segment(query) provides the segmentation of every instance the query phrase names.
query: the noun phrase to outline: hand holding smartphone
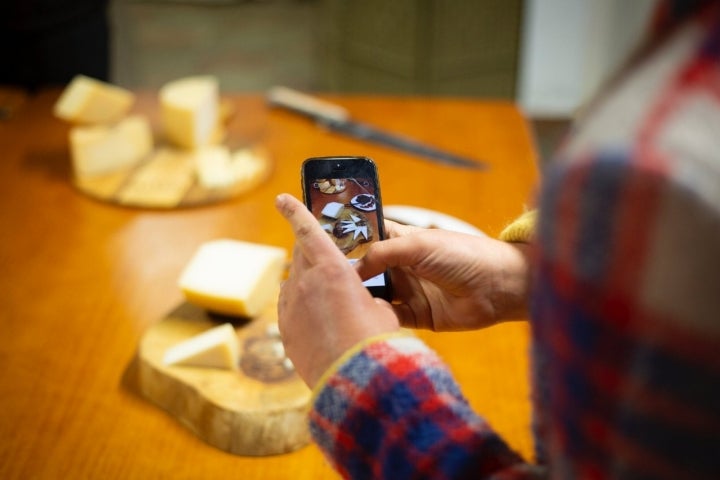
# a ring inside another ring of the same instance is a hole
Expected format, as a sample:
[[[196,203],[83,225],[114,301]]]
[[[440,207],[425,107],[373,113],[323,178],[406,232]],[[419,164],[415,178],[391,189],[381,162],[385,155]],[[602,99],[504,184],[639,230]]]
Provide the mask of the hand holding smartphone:
[[[377,169],[373,161],[366,157],[339,156],[337,157],[319,157],[307,159],[303,164],[301,173],[304,202],[336,245],[345,255],[352,264],[363,256],[371,244],[385,238],[380,190]],[[372,295],[390,301],[392,297],[389,273],[387,271],[363,282]]]

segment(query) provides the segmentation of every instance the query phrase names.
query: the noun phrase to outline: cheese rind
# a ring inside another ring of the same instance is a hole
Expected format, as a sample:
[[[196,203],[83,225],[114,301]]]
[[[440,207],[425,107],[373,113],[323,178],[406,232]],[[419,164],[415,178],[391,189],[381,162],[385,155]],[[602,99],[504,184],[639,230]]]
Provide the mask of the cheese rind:
[[[73,166],[76,176],[87,176],[107,174],[132,166],[148,155],[151,151],[153,146],[152,131],[146,118],[138,115],[132,115],[111,126],[75,126],[70,131],[70,146]]]
[[[126,89],[82,75],[76,75],[64,90],[54,106],[54,114],[59,118],[76,123],[93,124],[111,123],[117,121],[127,114],[135,100],[134,94]]]
[[[164,365],[176,365],[205,367],[238,370],[240,357],[238,339],[235,330],[231,324],[226,323],[219,326],[212,328],[171,347],[165,353],[163,360]]]
[[[216,78],[211,76],[197,76],[184,78],[170,82],[162,87],[159,94],[160,99],[161,115],[165,136],[169,141],[178,146],[191,149],[203,146],[211,143],[218,127],[219,117],[219,105],[218,82]]]
[[[179,285],[187,301],[214,312],[243,317],[253,317],[258,315],[272,302],[276,300],[287,257],[286,250],[278,247],[226,239],[207,242],[200,247],[181,274]]]

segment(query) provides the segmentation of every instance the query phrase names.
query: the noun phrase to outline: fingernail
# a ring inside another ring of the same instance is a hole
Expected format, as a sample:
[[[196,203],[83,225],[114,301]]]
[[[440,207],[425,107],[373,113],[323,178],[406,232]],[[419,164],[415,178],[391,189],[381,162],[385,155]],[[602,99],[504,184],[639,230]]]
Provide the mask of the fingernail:
[[[277,195],[275,200],[275,204],[276,208],[281,214],[285,215],[286,205],[286,194],[282,193],[278,195]]]

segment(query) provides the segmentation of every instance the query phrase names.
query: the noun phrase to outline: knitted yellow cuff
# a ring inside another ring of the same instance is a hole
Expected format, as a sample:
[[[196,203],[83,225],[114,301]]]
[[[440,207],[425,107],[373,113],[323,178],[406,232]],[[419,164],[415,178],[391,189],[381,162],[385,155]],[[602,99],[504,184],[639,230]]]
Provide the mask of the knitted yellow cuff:
[[[537,210],[531,210],[524,213],[505,228],[500,234],[499,239],[506,242],[526,242],[530,241],[534,233],[537,220]]]
[[[370,344],[387,340],[392,338],[410,336],[412,335],[404,330],[388,333],[371,337],[359,342],[349,349],[340,357],[325,371],[316,384],[313,389],[310,405],[313,405],[318,394],[325,386],[331,376],[338,370],[352,357],[361,351]]]

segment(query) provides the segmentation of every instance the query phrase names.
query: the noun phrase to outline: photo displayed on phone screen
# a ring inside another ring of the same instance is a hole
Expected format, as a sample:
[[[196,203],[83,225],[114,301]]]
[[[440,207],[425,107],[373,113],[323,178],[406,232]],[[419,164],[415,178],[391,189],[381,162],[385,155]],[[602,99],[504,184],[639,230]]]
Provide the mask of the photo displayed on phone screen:
[[[318,178],[313,180],[309,191],[311,208],[313,213],[321,225],[352,264],[363,257],[369,247],[372,243],[380,240],[376,198],[376,188],[371,178],[353,177],[346,178]],[[384,274],[380,274],[364,282],[365,287],[385,286]]]

